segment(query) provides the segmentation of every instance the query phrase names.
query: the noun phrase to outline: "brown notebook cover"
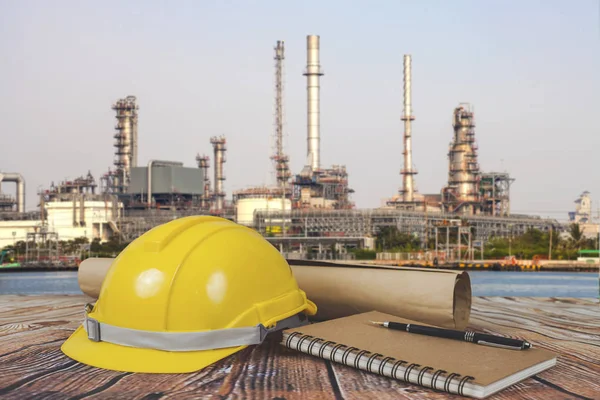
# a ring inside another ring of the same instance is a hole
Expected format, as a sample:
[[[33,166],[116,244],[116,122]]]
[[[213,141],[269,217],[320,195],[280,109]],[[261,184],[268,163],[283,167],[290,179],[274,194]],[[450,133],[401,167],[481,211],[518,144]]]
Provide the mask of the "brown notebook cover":
[[[357,368],[447,392],[472,397],[483,398],[553,366],[556,362],[556,354],[542,349],[512,350],[394,330],[372,325],[368,321],[391,321],[429,325],[374,311],[285,330],[282,344],[290,348]]]

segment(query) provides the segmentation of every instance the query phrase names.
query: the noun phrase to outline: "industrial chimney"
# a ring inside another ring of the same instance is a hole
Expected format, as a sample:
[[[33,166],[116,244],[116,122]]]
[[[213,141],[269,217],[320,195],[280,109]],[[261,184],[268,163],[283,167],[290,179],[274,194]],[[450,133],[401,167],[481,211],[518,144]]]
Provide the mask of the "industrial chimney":
[[[307,149],[307,158],[308,164],[313,171],[320,169],[320,76],[324,75],[320,68],[320,60],[319,55],[320,43],[319,45],[320,37],[315,35],[307,35],[307,64],[306,69],[303,75],[307,77],[307,140],[308,144]]]
[[[412,114],[411,93],[411,55],[404,55],[404,109],[402,119],[404,123],[404,167],[401,171],[403,178],[403,187],[401,191],[403,202],[414,202],[414,176],[417,172],[412,167],[412,142],[411,121],[415,119]]]

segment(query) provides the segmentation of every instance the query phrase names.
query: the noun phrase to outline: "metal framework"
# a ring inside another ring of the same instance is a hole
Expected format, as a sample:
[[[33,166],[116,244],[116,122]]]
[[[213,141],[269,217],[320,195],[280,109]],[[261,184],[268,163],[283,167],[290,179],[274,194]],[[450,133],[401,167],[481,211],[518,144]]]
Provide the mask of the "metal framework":
[[[254,220],[254,228],[263,235],[267,234],[272,221],[279,221],[284,217],[288,222],[288,228],[286,234],[290,236],[305,236],[374,237],[382,227],[396,226],[400,232],[417,236],[424,243],[428,240],[429,234],[434,232],[436,227],[461,218],[472,227],[472,240],[486,241],[493,237],[508,237],[525,233],[528,229],[533,228],[546,231],[552,227],[556,230],[561,230],[559,221],[528,216],[521,216],[513,215],[509,217],[477,216],[459,216],[454,214],[440,213],[429,213],[413,211],[368,209],[362,210],[322,210],[308,209],[287,211],[284,216],[280,210],[256,210]]]
[[[15,204],[17,203],[14,197],[6,194],[0,193],[0,213],[3,212],[12,212]]]
[[[292,202],[294,208],[303,209],[315,208],[336,209],[351,209],[355,206],[350,200],[349,195],[355,191],[348,187],[348,174],[344,165],[333,165],[328,169],[322,169],[318,171],[314,171],[308,174],[303,171],[303,173],[296,175],[293,181],[293,187]]]
[[[283,137],[284,111],[283,102],[284,98],[283,94],[284,90],[283,67],[285,56],[284,41],[277,41],[274,58],[275,60],[275,151],[271,158],[274,162],[275,166],[276,178],[279,186],[285,187],[289,184],[289,180],[291,175],[289,167],[289,160],[288,156],[284,154],[283,147]]]
[[[510,215],[510,187],[515,179],[510,177],[509,173],[503,172],[488,172],[481,174],[480,185],[480,194],[484,201],[484,213],[495,216],[506,216]]]
[[[113,228],[119,235],[121,240],[125,242],[130,242],[149,230],[155,227],[179,218],[196,215],[215,215],[212,211],[205,210],[183,209],[176,210],[156,209],[148,209],[146,210],[124,210],[123,215],[114,224]],[[229,204],[225,204],[224,213],[220,216],[227,219],[234,220],[233,210]]]
[[[26,235],[26,242],[25,263],[52,263],[58,261],[59,254],[58,247],[58,234],[55,232],[48,232],[46,227],[43,226],[34,232],[28,232]]]
[[[472,239],[472,226],[462,220],[456,220],[449,224],[441,222],[434,223],[435,227],[435,250],[436,254],[440,254],[440,249],[444,249],[444,258],[446,262],[466,260],[472,260],[474,257],[474,251]]]
[[[402,233],[414,235],[424,244],[430,239],[438,238],[439,252],[444,252],[446,243],[453,249],[457,248],[456,226],[463,226],[460,239],[461,259],[466,258],[467,249],[473,257],[475,248],[479,247],[481,252],[484,243],[493,237],[509,237],[522,234],[532,227],[547,232],[550,228],[557,232],[564,231],[564,226],[554,220],[525,216],[513,215],[509,217],[477,216],[462,217],[450,214],[395,210],[368,209],[362,210],[329,210],[309,209],[281,210],[272,209],[268,210],[256,210],[252,227],[274,244],[281,245],[288,251],[293,246],[313,246],[338,243],[348,246],[362,247],[367,240],[372,240],[383,227],[395,227]],[[166,223],[174,219],[192,215],[214,215],[213,211],[191,210],[126,210],[110,227],[120,235],[121,240],[130,241],[156,226]],[[225,205],[223,217],[235,221],[235,211],[229,205]],[[445,229],[450,225],[451,240],[445,241]],[[457,258],[456,250],[452,250]],[[285,221],[283,228],[281,221]]]

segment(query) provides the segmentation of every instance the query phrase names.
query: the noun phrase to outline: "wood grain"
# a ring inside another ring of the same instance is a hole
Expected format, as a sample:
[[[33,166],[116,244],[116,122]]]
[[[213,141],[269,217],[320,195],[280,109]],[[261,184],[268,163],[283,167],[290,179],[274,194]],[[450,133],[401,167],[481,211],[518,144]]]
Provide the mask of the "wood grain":
[[[175,398],[242,399],[444,399],[461,397],[440,393],[295,352],[271,341],[241,351],[196,373],[186,374],[136,374],[102,370],[75,362],[61,352],[60,347],[82,320],[84,306],[91,298],[77,295],[35,296],[4,295],[0,297],[0,399],[112,399],[116,398],[143,399]],[[534,345],[560,354],[557,366],[513,386],[495,395],[490,399],[599,399],[600,382],[600,306],[597,300],[587,299],[480,297],[473,300],[470,328],[477,331],[529,339]]]

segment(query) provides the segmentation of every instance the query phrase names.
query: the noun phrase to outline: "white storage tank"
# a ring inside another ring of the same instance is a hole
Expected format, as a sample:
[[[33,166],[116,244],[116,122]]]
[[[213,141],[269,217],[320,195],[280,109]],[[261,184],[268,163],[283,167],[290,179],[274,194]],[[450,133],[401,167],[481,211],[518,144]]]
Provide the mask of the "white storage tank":
[[[245,197],[236,201],[236,222],[243,225],[250,226],[253,224],[254,212],[256,210],[266,211],[267,210],[282,210],[284,205],[285,210],[291,210],[291,203],[290,199],[284,199],[272,197]],[[274,225],[281,224],[280,220],[273,219],[272,222]]]

